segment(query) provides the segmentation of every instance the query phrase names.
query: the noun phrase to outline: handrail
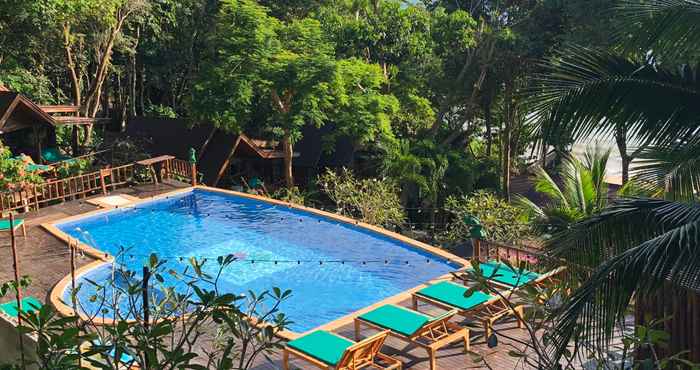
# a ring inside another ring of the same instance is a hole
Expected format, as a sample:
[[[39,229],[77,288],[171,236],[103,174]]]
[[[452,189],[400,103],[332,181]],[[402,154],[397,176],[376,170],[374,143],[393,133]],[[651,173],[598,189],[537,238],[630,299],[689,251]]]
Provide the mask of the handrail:
[[[57,202],[84,197],[100,193],[104,194],[129,184],[138,182],[135,176],[135,164],[131,163],[121,166],[104,168],[96,171],[40,184],[31,185],[17,191],[0,192],[0,211],[3,215],[8,212],[26,212],[33,209],[37,210]],[[177,159],[169,159],[163,166],[163,179],[172,178],[191,181],[192,171],[192,166],[189,162]]]

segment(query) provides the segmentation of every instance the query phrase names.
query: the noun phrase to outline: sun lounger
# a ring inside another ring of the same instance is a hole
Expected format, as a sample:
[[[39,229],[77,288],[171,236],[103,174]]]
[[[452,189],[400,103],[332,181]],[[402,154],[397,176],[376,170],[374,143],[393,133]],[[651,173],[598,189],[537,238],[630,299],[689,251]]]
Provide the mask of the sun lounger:
[[[449,321],[458,311],[452,310],[438,316],[433,317],[401,306],[387,304],[357,317],[354,322],[356,340],[360,333],[361,324],[377,330],[389,330],[390,335],[397,338],[425,349],[428,353],[431,370],[436,369],[436,351],[456,341],[463,341],[465,352],[470,350],[469,330]]]
[[[65,162],[73,160],[71,157],[64,155],[56,148],[46,148],[42,150],[41,156],[44,161],[48,163],[52,164],[60,162]]]
[[[14,222],[13,226],[14,230],[16,230],[21,227],[23,236],[27,236],[26,228],[25,223],[23,219],[15,219]],[[8,220],[0,220],[0,232],[11,232],[11,228],[10,221]]]
[[[402,369],[401,362],[380,352],[389,331],[383,331],[361,341],[356,342],[330,332],[318,330],[287,343],[283,352],[283,366],[285,370],[289,369],[290,354],[301,358],[322,369],[357,370],[364,368],[393,369]]]
[[[483,276],[496,286],[508,289],[517,289],[527,285],[541,285],[549,283],[554,283],[558,282],[557,278],[566,268],[562,267],[543,273],[537,273],[524,269],[521,271],[516,267],[512,268],[502,262],[496,261],[487,261],[479,264]],[[470,266],[466,271],[474,271]]]
[[[30,156],[24,154],[20,154],[20,155],[13,158],[15,160],[24,163],[25,170],[29,172],[36,172],[40,173],[50,171],[53,167],[46,165],[36,164]]]
[[[43,305],[37,298],[30,296],[26,297],[21,299],[22,306],[22,312],[27,313],[40,310]],[[19,311],[16,300],[14,300],[1,304],[0,305],[0,312],[1,312],[13,318],[17,318],[19,315]]]
[[[425,302],[444,309],[456,309],[461,316],[481,322],[484,328],[486,338],[491,336],[493,325],[496,321],[506,316],[517,314],[518,327],[522,327],[523,310],[522,306],[517,306],[511,309],[501,297],[490,295],[480,291],[474,291],[470,296],[465,296],[469,288],[463,285],[448,281],[443,281],[422,289],[412,294],[412,299],[413,309],[417,311],[419,302]]]

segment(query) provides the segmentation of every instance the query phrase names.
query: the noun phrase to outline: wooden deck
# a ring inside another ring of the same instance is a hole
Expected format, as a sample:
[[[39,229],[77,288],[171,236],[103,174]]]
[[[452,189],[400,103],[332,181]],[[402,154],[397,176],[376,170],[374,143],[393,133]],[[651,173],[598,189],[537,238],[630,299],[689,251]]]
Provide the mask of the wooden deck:
[[[98,207],[87,202],[88,197],[48,207],[23,215],[27,223],[28,238],[18,237],[18,244],[21,275],[29,275],[32,279],[32,283],[25,293],[46,300],[53,286],[70,272],[70,263],[68,250],[65,244],[41,228],[41,224],[84,213],[97,209]],[[437,363],[439,369],[527,369],[521,360],[508,355],[508,351],[522,346],[507,337],[517,340],[527,340],[526,330],[519,329],[513,319],[507,319],[496,324],[495,329],[498,334],[498,345],[492,349],[487,346],[483,337],[483,332],[478,325],[472,325],[472,354],[465,354],[461,345],[457,343],[438,352]],[[388,338],[382,351],[402,361],[405,369],[429,369],[428,355],[423,349],[412,346],[393,338]],[[144,198],[190,186],[173,180],[167,182],[120,189],[110,194],[125,194],[135,197]],[[0,240],[0,281],[4,282],[13,279],[12,257],[9,245],[10,241],[8,235],[1,235]],[[261,357],[254,368],[262,370],[282,368],[281,353],[272,356],[271,362]],[[353,338],[353,328],[351,324],[340,328],[336,332],[349,338]],[[313,369],[308,364],[294,359],[292,363],[292,369]],[[90,256],[78,257],[78,267],[94,261]],[[441,312],[421,305],[422,312],[432,313]],[[489,366],[474,361],[478,357],[483,357]],[[372,330],[366,329],[362,332],[363,337],[373,334]],[[408,307],[411,302],[405,301],[401,304]],[[1,300],[6,301],[11,299],[7,297]]]

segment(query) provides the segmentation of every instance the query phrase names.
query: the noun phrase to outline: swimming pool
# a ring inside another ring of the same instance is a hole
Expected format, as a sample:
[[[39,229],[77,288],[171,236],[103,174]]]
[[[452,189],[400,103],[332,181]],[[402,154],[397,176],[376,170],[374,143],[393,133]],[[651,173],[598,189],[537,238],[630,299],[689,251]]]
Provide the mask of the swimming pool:
[[[150,253],[155,253],[179,271],[186,266],[188,256],[215,260],[217,256],[234,255],[239,258],[222,275],[219,286],[225,292],[244,294],[248,291],[260,292],[275,287],[292,290],[292,295],[280,309],[294,322],[289,329],[298,332],[306,331],[455,270],[460,265],[409,244],[362,227],[306,211],[236,195],[197,188],[127,208],[113,210],[54,225],[61,231],[104,252],[115,255],[123,248],[127,249],[120,268],[139,272]],[[80,277],[100,281],[111,275],[111,266],[105,266],[90,271]],[[93,294],[89,285],[84,283],[79,295],[87,311],[92,310],[87,298]],[[63,299],[68,303],[70,290],[63,291]],[[208,263],[209,269],[215,269],[216,263]]]

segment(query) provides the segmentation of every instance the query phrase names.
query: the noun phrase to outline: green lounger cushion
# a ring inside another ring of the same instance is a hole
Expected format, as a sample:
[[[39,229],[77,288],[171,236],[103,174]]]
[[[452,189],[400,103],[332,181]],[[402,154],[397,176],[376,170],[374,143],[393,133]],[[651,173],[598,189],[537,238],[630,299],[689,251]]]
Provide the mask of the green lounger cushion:
[[[26,168],[26,170],[31,172],[42,171],[47,171],[51,169],[51,167],[46,165],[34,164],[27,164],[25,168]]]
[[[318,330],[287,343],[287,346],[304,353],[325,363],[332,366],[336,365],[342,357],[346,349],[356,343],[352,341],[322,330]]]
[[[468,288],[462,285],[447,281],[443,281],[420,290],[415,294],[426,297],[462,310],[469,310],[494,298],[493,296],[480,291],[474,291],[469,297],[465,297]]]
[[[60,153],[57,148],[47,148],[42,151],[42,158],[46,161],[51,163],[63,161],[71,158]]]
[[[28,313],[34,311],[38,311],[43,305],[39,300],[31,296],[29,296],[22,299],[22,308],[24,313]],[[0,304],[0,310],[9,316],[14,317],[18,317],[19,310],[17,305],[16,300]]]
[[[491,261],[486,263],[480,263],[480,267],[484,276],[489,279],[513,287],[520,287],[539,277],[539,274],[524,269],[519,276],[517,267],[513,270],[505,264],[495,261]]]
[[[414,334],[426,324],[433,320],[430,316],[399,306],[388,304],[377,308],[360,316],[361,319],[381,327],[398,333],[406,336],[410,336]]]
[[[10,221],[8,220],[0,220],[0,231],[9,231],[10,229]],[[14,227],[16,228],[20,226],[24,223],[24,219],[15,219],[14,222]]]

